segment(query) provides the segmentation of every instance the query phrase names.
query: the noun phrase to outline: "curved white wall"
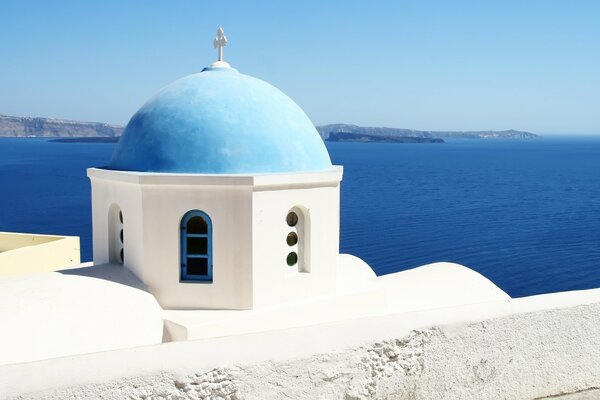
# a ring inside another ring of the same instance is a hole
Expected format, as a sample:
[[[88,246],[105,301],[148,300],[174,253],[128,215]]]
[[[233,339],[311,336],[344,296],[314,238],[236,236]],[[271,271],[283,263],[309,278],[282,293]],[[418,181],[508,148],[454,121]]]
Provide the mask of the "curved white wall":
[[[163,332],[162,309],[150,294],[141,290],[102,279],[76,275],[77,269],[63,272],[49,272],[20,277],[0,279],[0,320],[2,324],[0,331],[0,364],[21,363],[48,358],[103,351],[161,343]],[[99,267],[89,267],[82,270],[94,269]]]

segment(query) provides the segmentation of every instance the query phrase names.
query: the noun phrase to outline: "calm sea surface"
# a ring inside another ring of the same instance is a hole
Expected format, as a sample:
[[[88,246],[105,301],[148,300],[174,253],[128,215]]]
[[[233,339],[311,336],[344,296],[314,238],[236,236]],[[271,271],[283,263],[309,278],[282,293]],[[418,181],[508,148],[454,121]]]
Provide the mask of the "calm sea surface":
[[[525,141],[452,140],[444,144],[383,144],[329,143],[328,147],[333,161],[346,167],[342,184],[341,225],[341,251],[363,257],[380,275],[438,261],[451,261],[466,265],[484,274],[513,297],[556,291],[600,287],[600,138],[550,139]],[[81,236],[82,260],[90,260],[92,255],[90,189],[85,169],[90,166],[104,166],[110,158],[115,144],[91,143],[53,143],[43,139],[4,139],[0,140],[0,231],[13,231],[73,235]]]

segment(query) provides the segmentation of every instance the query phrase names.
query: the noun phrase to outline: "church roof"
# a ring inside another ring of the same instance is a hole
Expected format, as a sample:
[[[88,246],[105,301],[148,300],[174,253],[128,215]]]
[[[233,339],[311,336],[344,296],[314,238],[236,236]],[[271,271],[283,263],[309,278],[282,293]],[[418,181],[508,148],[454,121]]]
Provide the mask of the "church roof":
[[[130,120],[119,142],[109,165],[108,169],[149,172],[232,174],[315,171],[330,169],[332,165],[326,148],[314,126],[302,109],[288,97],[275,87],[261,80],[243,74],[223,63],[216,63],[217,66],[207,67],[201,72],[187,76],[168,85],[146,103]]]

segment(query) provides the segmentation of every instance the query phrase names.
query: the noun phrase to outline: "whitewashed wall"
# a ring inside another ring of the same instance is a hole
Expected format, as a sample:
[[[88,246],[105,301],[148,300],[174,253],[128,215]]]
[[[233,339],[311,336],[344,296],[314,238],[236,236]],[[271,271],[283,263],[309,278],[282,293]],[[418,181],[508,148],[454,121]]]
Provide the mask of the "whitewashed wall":
[[[114,210],[117,205],[123,213],[124,249],[124,266],[132,271],[147,286],[163,308],[188,309],[249,309],[282,303],[335,292],[336,259],[339,252],[339,184],[342,177],[342,167],[337,167],[328,171],[312,173],[241,175],[159,174],[103,170],[91,168],[88,172],[92,185],[94,264],[104,264],[115,258],[114,241]],[[198,209],[210,215],[213,232],[213,283],[180,282],[180,221],[186,212]],[[311,264],[311,271],[305,274],[287,266],[286,257],[290,249],[285,240],[289,229],[285,221],[287,213],[294,208],[303,210],[307,221],[310,221],[310,230],[304,229],[305,245],[303,259]]]
[[[426,311],[409,315],[383,316],[305,328],[192,342],[184,342],[19,365],[0,367],[0,398],[62,399],[83,398],[224,399],[371,399],[530,399],[600,387],[600,289],[586,291],[554,294],[513,300],[509,303],[481,304]]]
[[[333,295],[336,291],[336,270],[339,253],[339,196],[341,173],[341,169],[338,174],[332,174],[330,182],[299,182],[281,187],[256,187],[253,196],[253,268],[254,308],[284,304],[288,302],[308,299],[324,295]],[[291,210],[299,216],[299,223],[293,228],[286,223],[286,217]],[[300,245],[290,246],[285,242],[289,232],[297,232]],[[296,252],[299,256],[298,264],[289,267],[285,259],[290,252]]]

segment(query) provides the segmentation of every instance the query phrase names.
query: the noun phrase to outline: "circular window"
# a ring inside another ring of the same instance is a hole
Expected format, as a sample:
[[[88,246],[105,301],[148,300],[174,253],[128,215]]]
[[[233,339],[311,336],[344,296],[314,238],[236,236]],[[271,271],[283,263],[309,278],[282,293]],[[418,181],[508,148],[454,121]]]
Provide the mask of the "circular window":
[[[297,244],[298,242],[298,237],[296,233],[294,232],[290,232],[287,236],[286,241],[289,246],[293,246]]]
[[[123,222],[123,216],[122,211],[119,211],[119,220],[122,225]]]
[[[121,249],[120,252],[120,258],[122,264],[124,261],[124,249]]]
[[[286,218],[286,220],[287,224],[291,227],[295,226],[298,222],[298,216],[295,212],[291,211],[293,212],[289,212]]]
[[[122,244],[123,242],[123,229],[121,229],[120,232],[120,240]]]
[[[294,252],[290,252],[287,257],[287,262],[288,266],[292,266],[296,265],[297,261],[298,261],[298,257],[297,253]]]

